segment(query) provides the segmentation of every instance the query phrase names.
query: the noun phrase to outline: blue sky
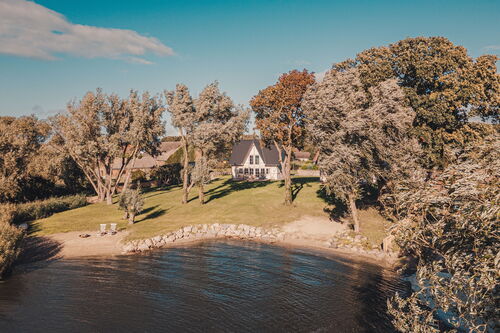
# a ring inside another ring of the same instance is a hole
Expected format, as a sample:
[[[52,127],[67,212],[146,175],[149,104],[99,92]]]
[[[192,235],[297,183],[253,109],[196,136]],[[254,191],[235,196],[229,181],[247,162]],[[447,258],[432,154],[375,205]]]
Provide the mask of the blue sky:
[[[156,94],[166,89],[173,89],[178,82],[186,83],[195,95],[208,83],[218,80],[222,89],[238,103],[247,105],[250,98],[261,89],[275,82],[279,74],[295,68],[307,68],[318,73],[328,69],[332,63],[346,59],[369,47],[385,45],[407,37],[424,36],[445,36],[455,43],[465,46],[473,57],[486,53],[500,54],[500,0],[450,1],[245,1],[164,1],[160,0],[122,1],[89,0],[77,1],[36,0],[37,6],[23,0],[0,0],[0,115],[16,115],[35,114],[42,119],[64,108],[66,103],[73,98],[80,98],[86,92],[101,86],[106,92],[126,95],[131,88]],[[59,34],[71,37],[70,42],[63,43],[53,36]]]

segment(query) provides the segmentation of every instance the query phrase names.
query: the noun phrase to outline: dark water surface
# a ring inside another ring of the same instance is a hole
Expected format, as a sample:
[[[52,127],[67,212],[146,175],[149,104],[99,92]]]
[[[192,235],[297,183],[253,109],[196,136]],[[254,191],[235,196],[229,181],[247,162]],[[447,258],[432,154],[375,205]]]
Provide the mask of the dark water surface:
[[[388,269],[364,262],[333,256],[324,256],[307,251],[285,248],[250,242],[232,241],[209,241],[192,246],[163,250],[144,255],[78,260],[63,260],[43,265],[31,265],[22,267],[8,280],[0,284],[0,332],[221,332],[392,332],[386,312],[386,298],[406,286]]]

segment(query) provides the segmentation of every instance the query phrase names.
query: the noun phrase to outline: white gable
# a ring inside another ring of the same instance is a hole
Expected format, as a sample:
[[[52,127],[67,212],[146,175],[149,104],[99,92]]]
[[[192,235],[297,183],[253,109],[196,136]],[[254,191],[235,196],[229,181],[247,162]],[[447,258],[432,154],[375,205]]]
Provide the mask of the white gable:
[[[255,144],[252,144],[250,149],[248,151],[243,163],[243,166],[265,167],[265,164],[262,157],[255,146]],[[258,162],[260,163],[256,163],[257,159],[256,156],[258,157]]]

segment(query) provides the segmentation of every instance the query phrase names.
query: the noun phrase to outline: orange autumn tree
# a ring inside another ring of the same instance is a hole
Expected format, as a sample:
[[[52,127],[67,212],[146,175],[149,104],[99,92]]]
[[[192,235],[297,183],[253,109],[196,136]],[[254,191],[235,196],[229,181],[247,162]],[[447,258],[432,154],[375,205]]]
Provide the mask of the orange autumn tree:
[[[273,145],[277,148],[285,185],[285,205],[291,205],[292,199],[291,160],[293,148],[299,148],[303,145],[305,130],[304,114],[301,104],[303,96],[307,89],[314,81],[314,74],[304,69],[303,71],[293,70],[280,76],[277,83],[262,90],[250,100],[250,105],[255,113],[256,125],[260,132],[262,139],[267,146]]]

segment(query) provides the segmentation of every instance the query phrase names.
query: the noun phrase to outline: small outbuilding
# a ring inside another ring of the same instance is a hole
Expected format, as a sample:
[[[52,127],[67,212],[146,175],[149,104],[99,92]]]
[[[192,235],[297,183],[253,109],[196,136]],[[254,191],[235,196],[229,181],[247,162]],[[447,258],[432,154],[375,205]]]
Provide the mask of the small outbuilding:
[[[277,180],[282,179],[282,172],[280,162],[278,149],[274,146],[266,147],[258,140],[243,140],[236,143],[233,147],[231,156],[229,161],[231,166],[233,179],[263,179]]]

